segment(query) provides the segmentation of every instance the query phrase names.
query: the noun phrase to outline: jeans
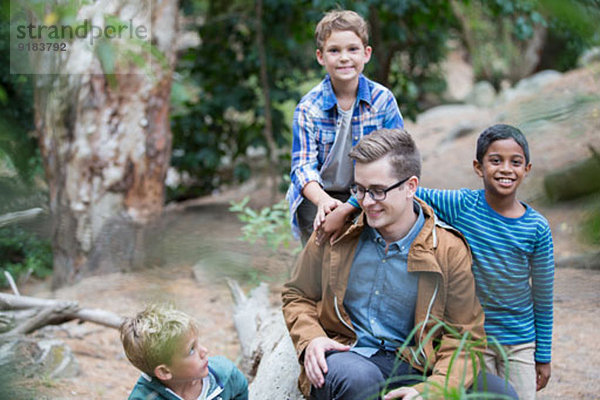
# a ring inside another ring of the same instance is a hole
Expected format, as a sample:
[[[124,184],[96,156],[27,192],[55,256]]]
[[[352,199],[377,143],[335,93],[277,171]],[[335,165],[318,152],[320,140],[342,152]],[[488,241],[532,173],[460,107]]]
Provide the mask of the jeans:
[[[332,352],[326,356],[328,372],[325,376],[325,384],[320,388],[312,387],[311,394],[311,399],[318,400],[352,400],[377,399],[381,390],[385,388],[386,392],[397,387],[413,385],[422,381],[422,374],[408,364],[398,360],[394,352],[380,350],[369,359],[354,352]],[[487,387],[486,393],[492,393],[506,396],[501,398],[518,399],[514,389],[506,382],[497,376],[483,372],[477,378],[477,388]]]

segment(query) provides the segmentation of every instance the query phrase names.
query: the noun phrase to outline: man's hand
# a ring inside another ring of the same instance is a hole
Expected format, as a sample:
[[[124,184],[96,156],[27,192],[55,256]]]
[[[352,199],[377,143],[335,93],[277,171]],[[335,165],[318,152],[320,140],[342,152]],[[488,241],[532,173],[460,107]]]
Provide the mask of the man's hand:
[[[348,217],[357,209],[349,203],[343,203],[326,216],[325,220],[317,226],[315,219],[315,229],[317,232],[316,244],[319,245],[329,239],[332,244],[334,240],[342,234],[344,225]]]
[[[547,384],[550,378],[551,374],[551,363],[536,363],[536,380],[537,386],[536,391],[543,389]]]
[[[325,220],[326,215],[330,213],[334,210],[339,206],[343,204],[340,200],[335,199],[329,196],[327,196],[320,200],[317,204],[317,212],[313,224],[313,228],[315,231],[319,229],[318,228]]]
[[[305,350],[304,359],[304,365],[307,376],[312,385],[320,389],[324,383],[324,378],[323,374],[327,373],[328,369],[325,357],[325,353],[328,351],[348,351],[351,346],[344,345],[334,340],[327,337],[318,337],[311,341]]]
[[[384,400],[389,400],[393,399],[400,398],[404,400],[422,400],[422,398],[417,390],[411,387],[400,387],[388,393],[384,396]]]

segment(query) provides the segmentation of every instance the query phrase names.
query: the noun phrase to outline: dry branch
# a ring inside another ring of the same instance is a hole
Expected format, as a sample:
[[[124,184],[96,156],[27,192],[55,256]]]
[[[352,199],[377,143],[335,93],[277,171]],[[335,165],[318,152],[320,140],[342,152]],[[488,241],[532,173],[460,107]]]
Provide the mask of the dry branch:
[[[97,309],[80,308],[77,302],[46,299],[24,296],[18,296],[4,293],[0,293],[0,315],[0,329],[4,331],[0,336],[0,338],[4,337],[30,333],[44,326],[60,324],[73,320],[87,321],[113,328],[118,329],[124,319],[120,316],[108,311]]]

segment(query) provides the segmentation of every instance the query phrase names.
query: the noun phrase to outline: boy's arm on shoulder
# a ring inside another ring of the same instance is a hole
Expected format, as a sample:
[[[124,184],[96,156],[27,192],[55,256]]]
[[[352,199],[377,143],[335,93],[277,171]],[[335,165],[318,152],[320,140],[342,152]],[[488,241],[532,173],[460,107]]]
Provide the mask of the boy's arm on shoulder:
[[[419,186],[415,194],[419,198],[424,201],[433,208],[438,217],[449,224],[452,224],[458,216],[470,191],[464,189],[458,190],[450,190],[426,188]]]

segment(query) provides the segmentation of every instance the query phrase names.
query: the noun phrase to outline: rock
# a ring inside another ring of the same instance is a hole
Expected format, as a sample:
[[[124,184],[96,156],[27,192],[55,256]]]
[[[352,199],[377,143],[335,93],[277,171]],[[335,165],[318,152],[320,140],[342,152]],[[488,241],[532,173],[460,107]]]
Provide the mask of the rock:
[[[79,373],[79,366],[70,348],[64,343],[64,342],[55,339],[51,340],[42,340],[36,343],[41,351],[35,363],[43,369],[45,375],[51,378],[69,378],[77,376]]]
[[[472,104],[481,107],[491,107],[495,103],[496,99],[496,92],[492,84],[486,81],[481,81],[476,83],[472,90],[466,98],[465,100],[468,104]]]
[[[450,52],[442,64],[442,70],[444,71],[446,79],[446,89],[443,95],[443,99],[448,102],[463,102],[474,87],[474,75],[473,68],[466,60],[466,51],[457,43],[452,44],[458,48]]]
[[[590,252],[576,255],[561,257],[556,262],[556,268],[568,268],[585,269],[589,269],[600,270],[600,252]]]
[[[457,116],[461,116],[461,119],[468,118],[468,116],[476,116],[480,114],[482,110],[478,107],[474,105],[466,104],[468,105],[444,105],[432,108],[418,115],[417,120],[417,124],[435,124],[439,121],[443,121],[456,118]]]
[[[479,127],[478,123],[468,120],[464,120],[466,121],[462,121],[453,127],[447,134],[443,142],[444,143],[452,142],[453,141],[464,136],[466,136],[476,131]]]
[[[52,379],[59,378],[68,378],[77,376],[80,371],[79,366],[70,348],[62,341],[55,339],[44,339],[38,340],[23,336],[17,336],[4,341],[0,345],[0,368],[18,365],[21,372],[20,376],[44,376]]]
[[[600,160],[600,156],[594,154],[593,156],[547,174],[544,179],[544,186],[547,196],[554,201],[569,200],[574,199],[600,191]]]
[[[578,60],[578,66],[581,67],[585,67],[597,62],[600,62],[600,46],[596,46],[589,49],[585,50]]]
[[[504,103],[509,102],[517,98],[531,96],[538,93],[542,88],[560,79],[563,75],[562,73],[552,70],[544,70],[520,81],[512,88],[508,88],[502,91],[498,97],[498,103]]]

